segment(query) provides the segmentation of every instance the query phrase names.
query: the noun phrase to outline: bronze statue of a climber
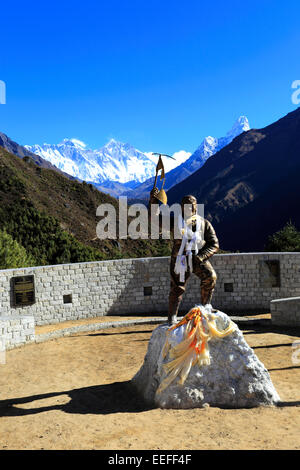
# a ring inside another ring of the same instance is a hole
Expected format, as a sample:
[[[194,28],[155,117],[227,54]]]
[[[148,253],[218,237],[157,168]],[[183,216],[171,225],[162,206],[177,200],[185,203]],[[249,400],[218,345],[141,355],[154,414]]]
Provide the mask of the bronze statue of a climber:
[[[171,219],[170,230],[173,234],[174,238],[171,256],[170,268],[171,282],[169,295],[168,322],[170,325],[176,323],[177,316],[182,298],[186,288],[186,284],[192,272],[201,279],[200,289],[202,305],[211,304],[212,295],[216,283],[217,277],[216,273],[208,259],[218,251],[219,245],[218,239],[211,223],[207,220],[196,214],[197,210],[197,201],[195,197],[191,195],[186,195],[181,202],[182,215],[180,223],[182,223],[182,238],[175,238],[174,232],[175,219]],[[157,205],[159,201],[165,203],[160,196],[158,188],[155,185],[150,194],[149,210],[153,204]]]

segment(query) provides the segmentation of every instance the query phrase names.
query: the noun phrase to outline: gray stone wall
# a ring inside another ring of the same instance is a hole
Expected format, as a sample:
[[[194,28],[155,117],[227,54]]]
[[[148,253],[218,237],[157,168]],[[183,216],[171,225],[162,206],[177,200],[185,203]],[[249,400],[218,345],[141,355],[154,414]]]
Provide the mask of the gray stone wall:
[[[34,317],[35,325],[50,324],[70,320],[107,315],[148,314],[160,314],[165,315],[167,311],[170,280],[169,273],[169,257],[158,258],[130,259],[79,263],[4,270],[0,270],[0,317],[29,315]],[[212,256],[211,262],[217,272],[218,280],[213,299],[213,305],[226,313],[243,312],[255,310],[263,310],[270,311],[270,301],[279,298],[300,296],[300,253],[242,253],[240,254],[223,254]],[[33,275],[35,286],[35,304],[24,306],[15,306],[13,302],[12,277]],[[189,281],[182,305],[182,314],[200,301],[200,282],[193,274]]]
[[[215,291],[214,300],[214,304],[224,310],[225,312],[236,311],[242,312],[260,309],[270,311],[270,301],[274,299],[296,296],[300,296],[300,253],[244,253],[231,255],[217,255],[212,258],[212,263],[218,275],[218,284]],[[224,285],[232,283],[233,292],[225,292]]]
[[[292,326],[290,327],[300,326],[300,297],[290,297],[292,298],[276,299],[271,301],[270,305],[272,324],[280,326]]]
[[[31,341],[35,338],[35,333],[34,316],[14,316],[12,315],[7,317],[1,316],[0,319],[0,351],[4,356],[5,350],[10,349],[14,347],[23,345]],[[0,354],[0,362],[2,358]]]

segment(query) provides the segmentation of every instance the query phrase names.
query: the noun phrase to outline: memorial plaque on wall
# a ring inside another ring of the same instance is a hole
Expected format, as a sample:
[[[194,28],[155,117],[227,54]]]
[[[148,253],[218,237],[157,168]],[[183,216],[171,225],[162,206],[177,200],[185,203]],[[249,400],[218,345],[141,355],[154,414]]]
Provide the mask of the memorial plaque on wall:
[[[13,277],[12,280],[13,298],[13,302],[15,306],[21,306],[30,305],[35,302],[35,295],[34,278],[33,274],[28,276],[21,276]]]
[[[280,264],[279,260],[260,260],[259,263],[260,286],[268,288],[269,287],[280,287]]]

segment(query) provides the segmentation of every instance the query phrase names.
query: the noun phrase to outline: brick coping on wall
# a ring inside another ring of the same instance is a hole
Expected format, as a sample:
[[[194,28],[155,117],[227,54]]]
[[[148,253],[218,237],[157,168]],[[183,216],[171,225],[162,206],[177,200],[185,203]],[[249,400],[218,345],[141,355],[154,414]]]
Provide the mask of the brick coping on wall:
[[[84,261],[73,263],[66,263],[51,265],[43,265],[28,267],[10,268],[4,269],[0,269],[0,274],[3,272],[22,270],[40,269],[45,268],[49,268],[74,265],[83,266],[90,264],[106,263],[117,262],[123,262],[148,260],[163,259],[167,259],[171,256],[165,256],[163,257],[153,257],[131,258],[124,258],[104,260],[88,261],[84,262]],[[265,255],[278,255],[276,256],[283,255],[300,254],[300,252],[245,252],[243,253],[222,253],[213,255],[213,258],[217,257],[230,256],[242,256]]]
[[[291,297],[276,299],[272,300],[271,302],[277,303],[284,302],[295,301],[299,301],[300,303],[300,297],[298,296],[296,297]]]

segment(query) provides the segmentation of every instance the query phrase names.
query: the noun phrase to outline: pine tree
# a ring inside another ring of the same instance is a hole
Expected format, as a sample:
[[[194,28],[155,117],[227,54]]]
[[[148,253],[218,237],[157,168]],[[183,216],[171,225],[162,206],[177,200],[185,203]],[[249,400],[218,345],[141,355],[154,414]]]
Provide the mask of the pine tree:
[[[268,239],[268,241],[265,247],[265,251],[272,251],[277,252],[281,251],[292,252],[300,252],[300,232],[296,228],[290,220],[283,228],[272,235]]]
[[[32,256],[27,253],[26,249],[15,240],[4,230],[0,230],[0,269],[4,269],[24,267],[33,266],[36,264],[35,260]]]

